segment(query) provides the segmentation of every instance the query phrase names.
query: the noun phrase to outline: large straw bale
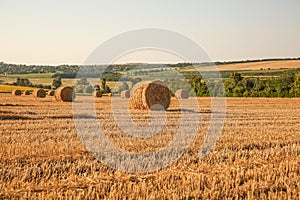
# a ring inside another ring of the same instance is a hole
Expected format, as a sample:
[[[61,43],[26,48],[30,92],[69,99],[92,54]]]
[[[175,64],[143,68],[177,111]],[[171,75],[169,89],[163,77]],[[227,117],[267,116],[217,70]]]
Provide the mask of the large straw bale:
[[[59,87],[55,92],[55,98],[57,101],[70,102],[74,101],[75,97],[75,94],[72,87],[66,86],[64,87]]]
[[[169,106],[171,97],[169,89],[165,83],[159,80],[154,80],[156,81],[142,82],[141,82],[135,85],[135,86],[130,93],[131,95],[129,102],[129,107],[132,109],[140,109],[147,110],[151,109],[153,110],[162,109],[162,108],[166,110]]]

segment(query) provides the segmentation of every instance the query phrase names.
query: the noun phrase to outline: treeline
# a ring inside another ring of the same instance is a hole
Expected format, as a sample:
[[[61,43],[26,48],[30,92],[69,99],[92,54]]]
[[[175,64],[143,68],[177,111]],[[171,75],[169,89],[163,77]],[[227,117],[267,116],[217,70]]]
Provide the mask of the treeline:
[[[12,83],[12,85],[19,86],[25,86],[37,88],[51,89],[51,85],[34,84],[28,79],[28,78],[17,78],[15,82]]]
[[[239,97],[300,97],[300,72],[296,73],[290,73],[286,72],[277,77],[243,77],[240,73],[236,72],[232,72],[229,79],[221,80],[209,80],[205,82],[202,78],[198,76],[190,79],[189,82],[191,86],[191,92],[197,96],[216,96]],[[224,87],[220,87],[222,82]]]
[[[8,75],[11,74],[23,74],[42,73],[61,73],[70,74],[74,73],[78,71],[78,66],[74,65],[62,65],[56,66],[36,65],[29,65],[19,64],[21,65],[15,64],[9,64],[2,62],[0,62],[0,74]]]

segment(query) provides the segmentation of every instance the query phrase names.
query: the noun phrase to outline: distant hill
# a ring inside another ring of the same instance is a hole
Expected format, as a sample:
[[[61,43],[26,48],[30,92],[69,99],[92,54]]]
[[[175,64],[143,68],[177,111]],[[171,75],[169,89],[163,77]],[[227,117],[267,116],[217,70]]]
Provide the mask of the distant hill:
[[[300,60],[279,60],[277,61],[268,61],[252,62],[248,62],[229,64],[224,63],[226,64],[217,65],[218,69],[221,71],[229,71],[252,70],[266,70],[270,69],[274,70],[279,69],[291,69],[300,68]],[[201,70],[209,71],[211,68],[211,66],[198,66],[201,67]]]

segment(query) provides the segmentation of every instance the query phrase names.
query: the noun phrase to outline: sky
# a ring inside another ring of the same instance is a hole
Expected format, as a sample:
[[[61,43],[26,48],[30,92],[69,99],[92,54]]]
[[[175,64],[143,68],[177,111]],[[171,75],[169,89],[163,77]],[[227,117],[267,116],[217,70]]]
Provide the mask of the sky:
[[[142,28],[155,28],[171,30],[186,36],[202,47],[213,61],[224,61],[269,58],[300,57],[300,0],[294,0],[196,0],[84,0],[0,0],[0,61],[8,63],[53,65],[66,64],[82,64],[93,50],[104,42],[117,35],[129,31]],[[168,53],[146,51],[144,52],[136,52],[119,59],[119,62],[177,62],[181,59]]]

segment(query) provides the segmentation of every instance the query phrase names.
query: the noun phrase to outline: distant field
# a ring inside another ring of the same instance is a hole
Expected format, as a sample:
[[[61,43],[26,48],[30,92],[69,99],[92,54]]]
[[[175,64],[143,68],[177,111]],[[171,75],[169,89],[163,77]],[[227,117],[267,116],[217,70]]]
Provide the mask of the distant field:
[[[256,62],[240,63],[236,64],[232,64],[218,65],[218,69],[221,71],[227,71],[234,70],[232,71],[249,70],[261,70],[261,69],[265,70],[269,69],[273,70],[280,69],[291,69],[300,68],[300,60],[288,60],[284,61],[270,61]],[[206,71],[208,71],[212,69],[210,66],[205,67],[201,66],[201,70]],[[193,71],[196,69],[190,68],[192,69],[188,69],[185,71]]]
[[[34,73],[30,74],[9,74],[4,77],[16,78],[20,77],[25,78],[50,78],[55,74],[53,73]]]
[[[46,73],[44,74],[15,74],[4,76],[5,75],[0,75],[0,83],[6,83],[11,84],[16,81],[17,78],[27,78],[34,84],[51,85],[53,80],[52,75],[54,75],[50,73]],[[66,86],[70,86],[74,85],[77,79],[73,78],[63,78],[62,80],[62,84]],[[97,82],[96,79],[88,79],[88,80],[91,84]],[[99,80],[98,78],[97,80]]]
[[[51,85],[52,81],[53,80],[52,75],[54,75],[54,73],[35,73],[33,74],[11,74],[4,76],[5,75],[0,75],[0,79],[2,83],[7,83],[11,84],[16,81],[17,78],[26,78],[30,79],[30,81],[34,84],[40,84],[47,85]]]

